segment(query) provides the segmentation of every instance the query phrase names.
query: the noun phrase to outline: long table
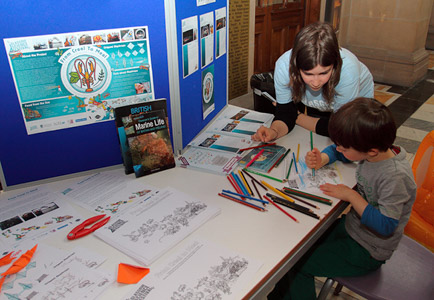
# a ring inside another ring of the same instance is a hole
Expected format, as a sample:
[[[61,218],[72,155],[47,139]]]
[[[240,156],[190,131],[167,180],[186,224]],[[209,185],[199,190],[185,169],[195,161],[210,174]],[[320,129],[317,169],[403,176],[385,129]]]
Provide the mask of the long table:
[[[170,186],[208,203],[219,206],[222,210],[219,215],[202,226],[187,238],[205,238],[252,258],[263,262],[262,266],[248,285],[243,286],[239,295],[233,295],[233,299],[263,299],[272,288],[275,283],[298,261],[333,222],[346,208],[347,203],[335,200],[332,206],[316,204],[320,209],[315,212],[322,218],[318,220],[294,211],[287,210],[298,219],[299,224],[271,205],[268,205],[268,211],[261,212],[217,196],[224,189],[233,189],[225,176],[178,167],[140,178],[128,174],[129,180],[142,180],[149,184],[159,188]],[[71,242],[66,239],[66,232],[62,232],[43,240],[48,244],[58,247],[69,249],[79,245],[108,256],[108,260],[100,268],[115,273],[119,262],[137,264],[134,260],[91,235]],[[299,156],[303,159],[305,154],[310,148],[310,136],[308,131],[297,126],[289,134],[279,139],[277,143],[290,148],[297,153],[298,144],[300,144]],[[125,285],[115,282],[101,297],[101,299],[119,299],[133,287],[129,285]],[[340,163],[339,168],[344,183],[351,186],[355,184],[354,172],[355,164],[348,164],[344,165]],[[279,167],[273,169],[270,175],[281,178],[285,176],[288,164],[292,156],[291,152]],[[79,177],[48,183],[54,190],[60,190],[79,180]],[[331,143],[330,139],[314,134],[314,145],[320,149]],[[180,245],[177,245],[152,264],[157,265],[163,258],[176,252]],[[255,176],[258,179],[263,180],[275,187],[280,188],[285,184]],[[86,216],[91,216],[91,213],[81,208],[76,208]],[[120,166],[115,172],[125,173]],[[292,172],[296,172],[293,166]]]

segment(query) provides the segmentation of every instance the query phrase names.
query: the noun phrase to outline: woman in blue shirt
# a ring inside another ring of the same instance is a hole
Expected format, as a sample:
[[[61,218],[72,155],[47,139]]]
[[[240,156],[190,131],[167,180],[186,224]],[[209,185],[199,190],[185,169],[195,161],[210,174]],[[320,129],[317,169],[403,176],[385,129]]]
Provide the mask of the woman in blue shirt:
[[[262,127],[252,136],[253,140],[267,142],[278,138],[290,132],[296,124],[318,134],[328,136],[328,122],[331,112],[337,111],[342,105],[358,97],[365,97],[372,98],[374,94],[374,84],[372,75],[366,66],[358,60],[356,56],[346,49],[340,49],[336,36],[331,25],[326,23],[318,22],[302,28],[295,38],[294,48],[284,53],[277,61],[275,66],[274,77],[277,104],[274,120],[270,128]]]

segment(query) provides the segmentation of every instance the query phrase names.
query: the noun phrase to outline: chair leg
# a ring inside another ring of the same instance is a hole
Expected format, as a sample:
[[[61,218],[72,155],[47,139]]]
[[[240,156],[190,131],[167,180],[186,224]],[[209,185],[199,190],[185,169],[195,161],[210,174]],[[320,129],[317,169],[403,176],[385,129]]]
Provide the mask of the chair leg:
[[[339,294],[341,291],[343,287],[343,285],[339,283],[338,283],[334,291],[333,295],[337,295],[335,296],[339,295]]]
[[[331,289],[334,283],[334,280],[331,278],[327,278],[327,279],[324,284],[317,298],[317,300],[325,300]]]

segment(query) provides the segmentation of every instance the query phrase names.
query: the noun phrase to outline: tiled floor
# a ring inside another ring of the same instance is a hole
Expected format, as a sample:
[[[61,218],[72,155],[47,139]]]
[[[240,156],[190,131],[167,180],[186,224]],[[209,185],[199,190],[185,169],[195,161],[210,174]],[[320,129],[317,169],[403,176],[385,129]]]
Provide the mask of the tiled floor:
[[[379,83],[375,83],[375,98],[388,106],[394,116],[398,129],[395,144],[403,147],[408,152],[407,159],[412,163],[415,154],[420,143],[427,133],[434,129],[434,51],[430,51],[430,61],[427,75],[421,80],[411,87],[405,87],[395,86]],[[229,101],[230,104],[250,109],[254,109],[253,94],[248,94]],[[328,299],[340,300],[359,299],[366,299],[345,288],[342,291],[338,296],[334,296],[331,291]],[[317,278],[316,283],[317,291],[321,288],[325,278]]]

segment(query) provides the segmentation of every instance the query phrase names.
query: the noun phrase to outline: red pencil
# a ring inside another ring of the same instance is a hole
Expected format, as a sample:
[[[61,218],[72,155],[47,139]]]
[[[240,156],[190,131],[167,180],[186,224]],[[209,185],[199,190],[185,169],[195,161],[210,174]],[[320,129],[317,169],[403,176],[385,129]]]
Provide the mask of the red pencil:
[[[246,168],[247,168],[256,160],[257,160],[264,151],[264,149],[263,149],[259,151],[250,161],[245,167]]]
[[[220,196],[226,198],[233,201],[247,206],[255,209],[261,211],[267,211],[263,208],[255,205],[253,205],[245,201],[240,200],[224,194],[220,193],[217,194]]]
[[[250,150],[252,149],[261,148],[263,147],[275,145],[277,143],[267,143],[269,144],[265,144],[252,147],[245,148],[238,150],[241,151]]]
[[[264,195],[263,198],[264,198],[271,203],[281,211],[285,214],[291,218],[296,222],[299,223],[299,221],[291,215],[284,210],[268,197]]]
[[[279,158],[272,166],[267,172],[268,174],[280,160],[280,158],[281,160],[284,155],[283,153]]]

